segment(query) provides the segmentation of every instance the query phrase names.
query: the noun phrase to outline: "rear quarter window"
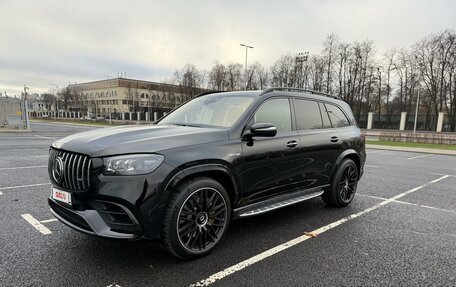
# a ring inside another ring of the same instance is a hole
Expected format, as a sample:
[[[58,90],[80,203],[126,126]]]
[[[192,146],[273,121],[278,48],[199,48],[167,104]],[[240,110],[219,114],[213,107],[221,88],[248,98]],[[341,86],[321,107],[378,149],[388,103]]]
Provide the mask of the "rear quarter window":
[[[332,104],[327,103],[323,104],[326,106],[327,113],[330,119],[331,123],[333,127],[338,128],[349,126],[350,126],[350,122],[345,114],[339,107]]]

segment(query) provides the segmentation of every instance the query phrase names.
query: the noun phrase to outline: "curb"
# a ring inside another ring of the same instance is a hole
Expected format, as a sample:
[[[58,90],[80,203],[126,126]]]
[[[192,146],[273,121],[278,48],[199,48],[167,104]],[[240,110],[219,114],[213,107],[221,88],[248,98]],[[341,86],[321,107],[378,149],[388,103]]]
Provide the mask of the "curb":
[[[98,128],[101,128],[114,127],[118,125],[104,125],[86,124],[79,123],[65,122],[51,121],[47,121],[31,120],[31,122],[36,123],[42,124],[57,125],[61,125],[78,126],[82,126]]]
[[[30,121],[32,122],[41,124],[58,125],[78,126],[82,126],[98,128],[111,127],[109,126],[96,125],[86,124],[72,123],[56,122],[38,121]]]
[[[401,151],[410,152],[423,153],[434,154],[447,155],[451,155],[456,156],[456,150],[447,150],[437,149],[423,148],[403,147],[380,145],[366,144],[366,148],[384,150]]]
[[[28,133],[32,131],[31,129],[6,129],[0,128],[0,133]]]
[[[117,121],[118,124],[106,125],[87,124],[85,123],[68,122],[62,121],[57,121],[37,120],[31,120],[31,122],[38,123],[49,124],[66,125],[83,126],[98,127],[102,128],[107,127],[112,127],[124,125],[142,125],[150,123],[148,122],[135,121],[127,122],[121,122]]]

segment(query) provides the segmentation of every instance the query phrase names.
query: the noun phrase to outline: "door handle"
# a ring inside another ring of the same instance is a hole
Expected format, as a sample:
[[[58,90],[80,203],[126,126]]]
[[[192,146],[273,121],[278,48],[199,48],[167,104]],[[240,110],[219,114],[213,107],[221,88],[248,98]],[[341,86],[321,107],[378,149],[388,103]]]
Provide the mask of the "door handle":
[[[292,148],[296,147],[298,145],[297,141],[293,140],[287,142],[287,147]]]
[[[336,136],[332,136],[330,140],[330,141],[334,143],[338,142],[339,138]]]

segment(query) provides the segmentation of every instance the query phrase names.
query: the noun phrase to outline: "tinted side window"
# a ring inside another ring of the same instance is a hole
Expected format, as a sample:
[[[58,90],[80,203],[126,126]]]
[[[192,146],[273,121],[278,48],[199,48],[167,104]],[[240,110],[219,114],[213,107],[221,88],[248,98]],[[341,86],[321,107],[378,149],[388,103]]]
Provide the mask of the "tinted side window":
[[[266,122],[274,124],[276,127],[278,132],[282,132],[291,131],[291,114],[289,100],[287,99],[273,99],[267,101],[261,105],[259,109],[256,111],[254,121],[257,122]]]
[[[348,126],[350,125],[349,121],[345,115],[340,108],[331,104],[326,103],[325,105],[330,119],[333,127],[337,127],[335,128]]]
[[[295,99],[294,104],[295,102],[295,108],[297,123],[298,130],[321,129],[322,127],[322,121],[319,107],[317,102],[313,101],[306,100],[300,99]]]
[[[319,103],[321,113],[323,124],[323,128],[331,128],[331,122],[330,122],[328,113],[327,113],[325,105],[323,103]]]

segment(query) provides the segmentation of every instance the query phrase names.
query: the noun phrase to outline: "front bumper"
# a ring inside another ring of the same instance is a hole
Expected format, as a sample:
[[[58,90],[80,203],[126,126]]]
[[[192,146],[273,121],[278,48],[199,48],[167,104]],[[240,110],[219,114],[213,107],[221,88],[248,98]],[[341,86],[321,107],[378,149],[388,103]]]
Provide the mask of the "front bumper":
[[[80,192],[71,190],[52,183],[57,188],[72,194],[72,206],[56,201],[51,197],[47,200],[54,216],[67,225],[76,230],[84,233],[102,237],[128,240],[145,239],[156,239],[160,237],[163,218],[169,193],[165,192],[166,186],[174,173],[174,168],[163,163],[160,167],[151,174],[132,176],[107,176],[96,170],[92,174],[91,188]]]
[[[138,239],[142,237],[141,227],[136,219],[131,213],[125,212],[125,216],[129,216],[130,222],[126,221],[122,222],[119,219],[117,223],[112,218],[110,219],[109,213],[94,209],[77,210],[67,207],[51,198],[48,198],[48,202],[52,213],[58,220],[70,227],[78,231],[86,234],[115,239],[132,240]]]

